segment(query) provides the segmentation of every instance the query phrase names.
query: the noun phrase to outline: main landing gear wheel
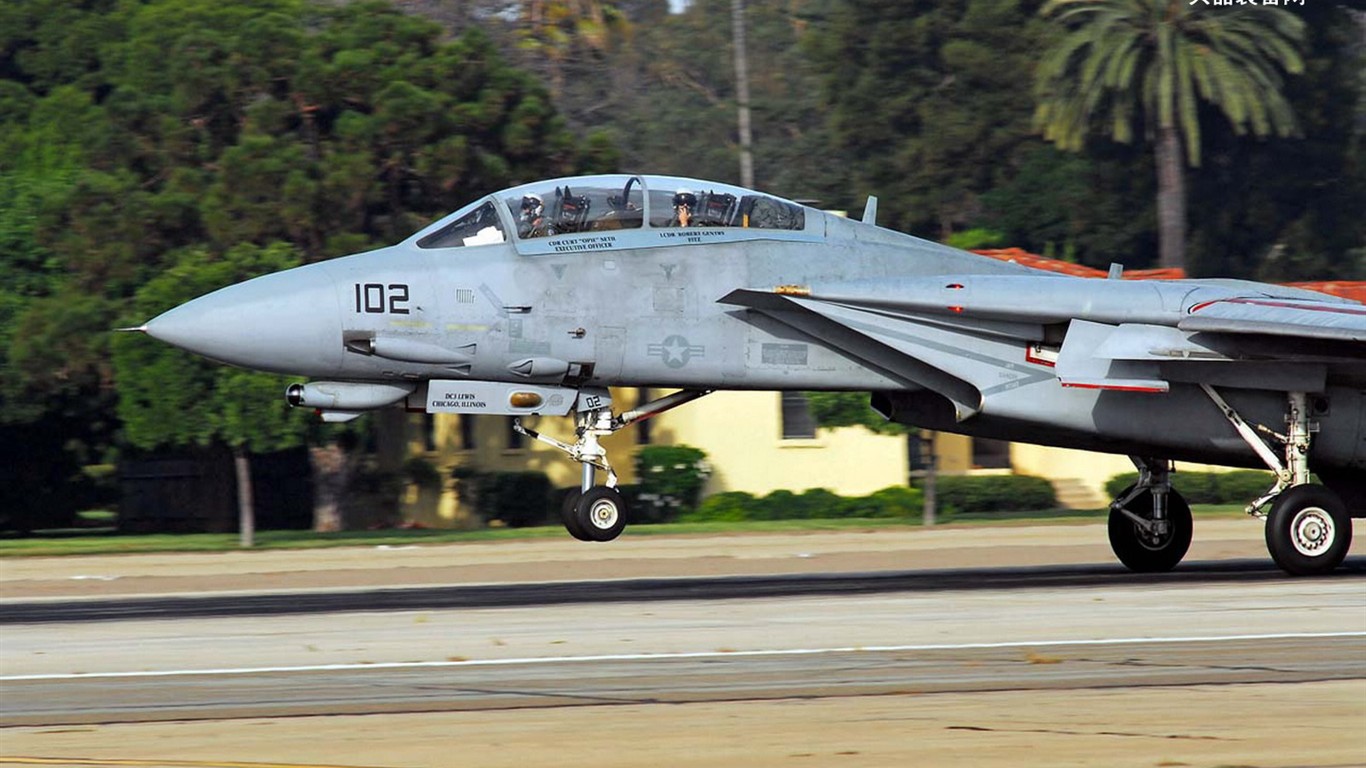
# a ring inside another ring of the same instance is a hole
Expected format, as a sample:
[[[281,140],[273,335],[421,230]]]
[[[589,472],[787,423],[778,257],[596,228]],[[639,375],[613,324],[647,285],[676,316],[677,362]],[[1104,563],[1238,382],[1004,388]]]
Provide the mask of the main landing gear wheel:
[[[575,508],[574,521],[582,532],[585,540],[608,542],[618,537],[626,526],[626,505],[620,493],[613,488],[605,486],[596,486],[581,495]],[[578,536],[571,528],[570,533]]]
[[[1292,575],[1315,575],[1329,573],[1342,562],[1351,546],[1352,521],[1342,500],[1330,489],[1317,485],[1297,485],[1282,492],[1274,502],[1267,520],[1265,534],[1269,552],[1278,566]]]
[[[1166,572],[1174,568],[1186,554],[1191,543],[1193,523],[1189,506],[1181,495],[1174,491],[1167,491],[1167,512],[1164,527],[1152,527],[1153,491],[1146,488],[1127,502],[1126,509],[1149,521],[1149,525],[1140,524],[1117,507],[1111,509],[1108,522],[1109,539],[1114,553],[1121,562],[1132,571],[1143,573]],[[1135,486],[1131,486],[1119,495],[1120,499],[1128,498]]]

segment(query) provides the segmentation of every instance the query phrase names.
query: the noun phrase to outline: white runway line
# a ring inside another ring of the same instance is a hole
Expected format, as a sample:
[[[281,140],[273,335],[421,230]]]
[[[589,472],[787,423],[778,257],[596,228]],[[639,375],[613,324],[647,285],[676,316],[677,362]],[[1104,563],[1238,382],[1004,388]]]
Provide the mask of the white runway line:
[[[1131,644],[1175,644],[1244,641],[1351,638],[1366,638],[1366,632],[1348,631],[1343,632],[1254,634],[1175,637],[1149,637],[1024,641],[981,643],[863,646],[798,649],[622,654],[447,661],[356,663],[290,666],[211,669],[73,673],[0,676],[0,682],[45,681],[87,679],[176,677],[181,676],[224,676],[302,672],[474,667],[547,664],[558,663],[651,661],[823,655],[849,653],[872,653],[1082,646],[1101,646]]]

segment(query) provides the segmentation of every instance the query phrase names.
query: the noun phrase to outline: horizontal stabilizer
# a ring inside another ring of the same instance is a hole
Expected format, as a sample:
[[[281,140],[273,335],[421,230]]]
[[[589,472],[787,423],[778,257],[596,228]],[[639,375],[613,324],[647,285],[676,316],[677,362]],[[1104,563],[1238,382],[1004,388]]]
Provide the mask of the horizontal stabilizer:
[[[1120,332],[1122,327],[1076,320],[1071,323],[1054,370],[1063,387],[1111,391],[1160,393],[1169,391],[1168,382],[1161,377],[1157,362],[1118,360],[1104,356],[1101,352],[1113,336]]]

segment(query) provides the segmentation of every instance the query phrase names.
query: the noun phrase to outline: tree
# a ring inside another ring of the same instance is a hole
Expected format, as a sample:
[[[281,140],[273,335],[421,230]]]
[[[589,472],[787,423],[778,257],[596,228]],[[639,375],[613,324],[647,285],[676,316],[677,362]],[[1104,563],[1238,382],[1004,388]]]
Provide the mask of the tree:
[[[1185,163],[1198,167],[1201,160],[1200,101],[1215,106],[1240,135],[1250,129],[1257,136],[1289,136],[1296,132],[1296,120],[1283,90],[1282,72],[1298,73],[1304,70],[1300,50],[1304,37],[1304,24],[1293,12],[1262,8],[1201,8],[1180,0],[1050,0],[1040,11],[1066,25],[1070,31],[1040,61],[1036,84],[1038,104],[1033,121],[1046,137],[1065,149],[1080,150],[1087,136],[1100,129],[1123,144],[1134,140],[1136,121],[1153,143],[1158,182],[1157,201],[1161,266],[1186,268]]]
[[[282,449],[303,443],[309,429],[305,413],[288,408],[281,396],[286,383],[282,377],[246,371],[217,364],[139,335],[124,334],[114,344],[113,363],[119,385],[117,410],[129,445],[145,450],[194,445],[224,444],[233,450],[236,467],[242,543],[250,547],[254,524],[248,453]],[[222,285],[298,265],[298,254],[289,244],[279,243],[263,248],[250,245],[239,246],[218,259],[198,249],[183,250],[175,266],[143,285],[132,303],[133,317],[149,318]]]
[[[879,195],[886,225],[943,240],[973,219],[981,207],[980,195],[1000,180],[1029,132],[1029,71],[1050,29],[1036,18],[1028,0],[974,0],[846,2],[834,2],[821,28],[813,34],[809,51],[823,71],[823,103],[840,151],[849,160],[855,185]]]
[[[84,463],[113,460],[119,413],[129,414],[126,445],[190,446],[212,440],[257,451],[299,440],[295,434],[248,431],[259,420],[251,408],[282,409],[279,381],[235,378],[237,371],[210,375],[199,362],[130,350],[131,339],[119,338],[121,362],[111,366],[111,328],[142,323],[158,311],[266,268],[253,253],[275,254],[286,241],[290,264],[320,260],[397,240],[476,197],[528,178],[558,175],[576,167],[576,147],[541,83],[505,60],[489,37],[475,28],[449,40],[440,26],[379,2],[323,4],[294,0],[146,0],[142,2],[28,0],[0,5],[0,269],[0,430],[66,436],[41,443]],[[139,361],[154,368],[149,379],[136,370]]]

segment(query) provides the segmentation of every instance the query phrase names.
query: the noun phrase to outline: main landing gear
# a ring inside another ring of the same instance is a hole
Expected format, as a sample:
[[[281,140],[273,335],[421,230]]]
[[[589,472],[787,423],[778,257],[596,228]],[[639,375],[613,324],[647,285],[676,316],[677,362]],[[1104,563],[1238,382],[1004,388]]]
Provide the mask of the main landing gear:
[[[561,519],[568,532],[577,539],[585,541],[609,541],[621,535],[627,523],[627,506],[617,487],[618,477],[611,467],[600,439],[626,426],[695,400],[707,394],[711,390],[682,390],[645,404],[614,417],[611,412],[611,396],[607,389],[585,388],[580,390],[576,406],[576,443],[566,443],[522,426],[519,419],[513,423],[517,432],[560,449],[582,465],[582,486],[566,495],[560,509]],[[606,473],[606,485],[595,485],[598,469]]]
[[[1246,506],[1248,514],[1266,518],[1265,536],[1269,552],[1277,565],[1292,575],[1313,575],[1331,572],[1343,561],[1350,547],[1353,523],[1343,501],[1333,489],[1310,483],[1309,452],[1313,433],[1318,427],[1309,420],[1308,397],[1304,392],[1287,392],[1286,434],[1280,434],[1262,425],[1250,426],[1210,385],[1200,385],[1243,438],[1275,474],[1277,479],[1272,489]],[[1264,434],[1283,445],[1284,461],[1270,448],[1258,433]],[[1260,511],[1269,501],[1271,506],[1269,515]]]
[[[1282,570],[1297,576],[1329,573],[1343,561],[1351,545],[1352,521],[1344,502],[1333,489],[1310,483],[1309,452],[1315,425],[1309,420],[1308,397],[1304,392],[1287,392],[1286,432],[1282,435],[1263,425],[1249,425],[1212,386],[1200,385],[1247,444],[1277,476],[1274,486],[1247,506],[1246,513],[1266,519],[1265,538],[1273,560]],[[1170,485],[1168,463],[1149,459],[1134,459],[1140,470],[1140,482],[1126,490],[1111,506],[1109,529],[1112,548],[1123,563],[1135,571],[1163,571],[1176,566],[1190,543],[1190,509]],[[1281,444],[1283,458],[1265,442],[1262,434]],[[1269,514],[1260,511],[1269,503]]]
[[[1175,567],[1187,553],[1192,537],[1192,516],[1189,506],[1181,495],[1171,487],[1170,478],[1171,469],[1169,461],[1143,457],[1131,457],[1140,472],[1139,482],[1125,489],[1111,504],[1108,525],[1109,538],[1113,551],[1122,563],[1134,572],[1165,572]]]

